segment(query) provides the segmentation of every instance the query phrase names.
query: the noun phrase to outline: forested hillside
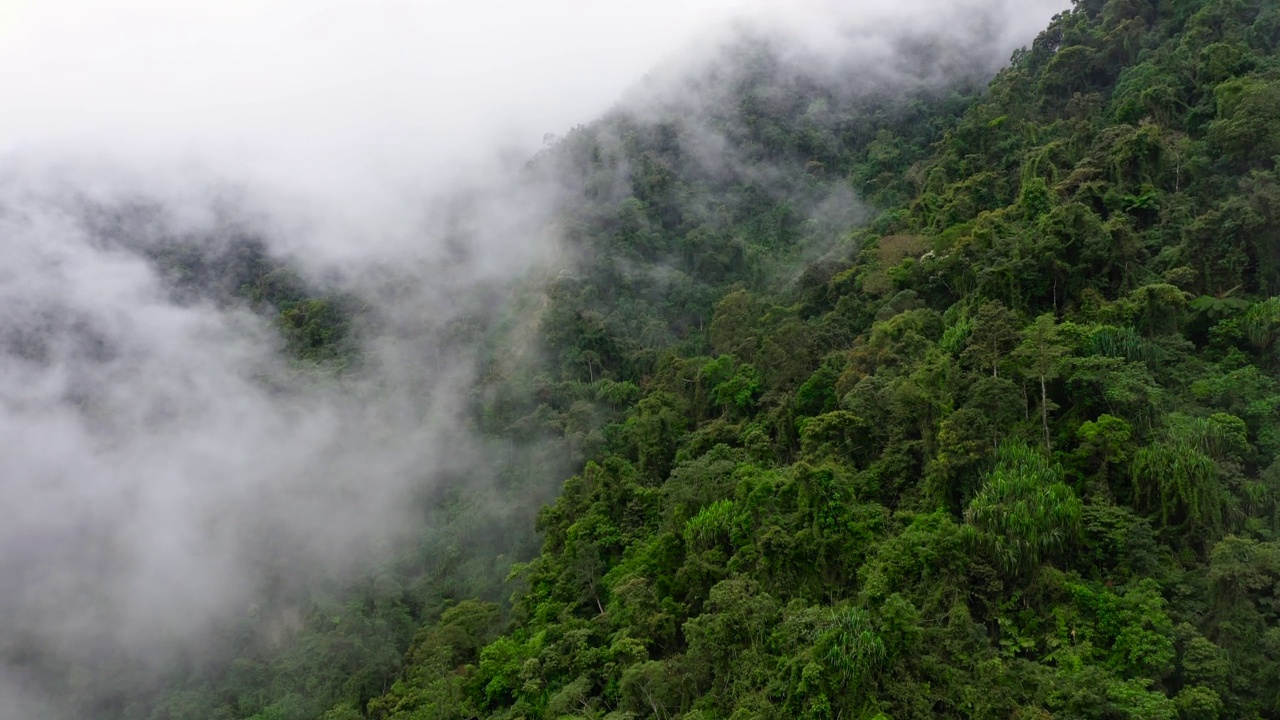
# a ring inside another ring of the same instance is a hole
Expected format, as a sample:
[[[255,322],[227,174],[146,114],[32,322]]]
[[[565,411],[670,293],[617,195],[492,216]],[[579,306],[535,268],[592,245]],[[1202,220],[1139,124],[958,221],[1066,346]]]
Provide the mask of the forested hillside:
[[[556,225],[574,262],[540,290],[534,281],[505,312],[458,332],[487,348],[473,401],[476,428],[512,443],[549,446],[575,473],[537,519],[542,553],[515,568],[509,607],[491,578],[525,536],[481,528],[460,484],[441,491],[436,534],[362,586],[311,612],[290,650],[233,643],[245,656],[217,668],[193,668],[151,715],[158,720],[215,717],[411,720],[454,718],[1099,718],[1280,718],[1280,166],[1280,6],[1266,0],[1078,0],[988,85],[879,82],[850,92],[783,62],[766,43],[742,41],[713,79],[717,102],[645,113],[622,109],[570,133],[533,160],[526,172],[555,177],[576,193]],[[290,345],[323,364],[335,362],[325,332],[346,343],[346,323],[315,325],[292,294],[279,305]],[[519,330],[542,338],[536,363],[499,342]],[[511,463],[495,494],[536,486]],[[359,309],[334,312],[358,327]]]

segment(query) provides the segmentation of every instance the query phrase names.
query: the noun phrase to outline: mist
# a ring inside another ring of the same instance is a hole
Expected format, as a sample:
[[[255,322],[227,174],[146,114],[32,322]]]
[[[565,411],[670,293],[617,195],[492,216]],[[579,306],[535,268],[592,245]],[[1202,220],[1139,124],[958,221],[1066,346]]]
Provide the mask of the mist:
[[[19,658],[34,656],[96,668],[119,656],[158,672],[174,656],[192,652],[217,624],[253,605],[265,577],[342,577],[381,560],[387,546],[422,530],[421,495],[446,477],[491,494],[494,448],[466,416],[479,349],[450,339],[454,321],[514,313],[510,299],[574,263],[554,219],[579,188],[554,176],[530,175],[524,163],[556,135],[611,110],[677,116],[702,114],[719,89],[686,80],[685,69],[721,61],[714,50],[743,32],[767,35],[785,51],[787,67],[805,67],[838,89],[943,84],[959,70],[991,74],[1067,3],[1058,1],[750,2],[743,0],[586,2],[183,2],[34,0],[0,5],[0,90],[12,110],[0,117],[0,594],[0,717],[51,717],[61,702]],[[347,297],[367,322],[350,340],[360,362],[334,380],[298,367],[268,314],[236,295],[214,272],[176,281],[165,261],[177,248],[218,268],[249,249],[293,272],[315,293]],[[703,122],[683,139],[709,174],[746,172],[721,132]],[[509,351],[536,357],[536,317],[516,314]],[[850,218],[859,201],[845,193],[813,205]],[[492,499],[520,506],[550,498],[546,497]],[[898,63],[907,48],[928,61]],[[535,457],[538,448],[501,448]]]

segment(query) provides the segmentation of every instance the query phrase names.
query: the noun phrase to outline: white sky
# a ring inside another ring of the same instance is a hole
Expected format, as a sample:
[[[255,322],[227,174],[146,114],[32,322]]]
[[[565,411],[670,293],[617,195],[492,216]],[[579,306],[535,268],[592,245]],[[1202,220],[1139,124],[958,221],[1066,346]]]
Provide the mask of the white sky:
[[[275,174],[399,170],[490,150],[499,142],[538,143],[545,132],[559,133],[600,113],[662,57],[688,42],[694,32],[744,0],[471,0],[464,2],[389,0],[0,0],[0,92],[6,111],[0,114],[0,154],[93,154],[130,158],[193,156],[223,166],[245,162]]]
[[[542,137],[594,119],[655,65],[733,13],[749,9],[771,13],[770,25],[795,25],[812,45],[845,41],[836,30],[851,19],[873,26],[881,22],[944,25],[967,5],[1000,8],[996,14],[1015,27],[1018,41],[998,50],[999,57],[1031,37],[1066,0],[463,0],[0,0],[0,161],[104,160],[156,177],[161,167],[179,171],[193,161],[237,182],[257,180],[312,196],[344,199],[455,182],[457,168],[507,147],[526,153],[539,145]]]

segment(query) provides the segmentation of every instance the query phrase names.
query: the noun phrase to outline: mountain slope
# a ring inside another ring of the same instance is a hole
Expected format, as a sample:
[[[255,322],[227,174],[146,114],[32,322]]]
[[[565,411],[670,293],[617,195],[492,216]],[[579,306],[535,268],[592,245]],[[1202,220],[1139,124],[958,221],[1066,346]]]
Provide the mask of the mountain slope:
[[[927,96],[909,103],[856,105],[765,73],[733,87],[738,105],[720,128],[741,150],[743,172],[706,173],[688,160],[700,147],[686,126],[616,117],[569,135],[552,154],[581,172],[586,203],[570,211],[565,232],[584,257],[583,270],[552,285],[542,322],[554,370],[532,380],[536,417],[574,437],[587,463],[539,518],[543,553],[517,573],[526,583],[507,622],[495,606],[462,600],[417,633],[402,680],[366,707],[370,718],[563,717],[993,717],[1151,718],[1280,717],[1280,465],[1280,391],[1275,380],[1280,199],[1280,11],[1265,1],[1078,2],[972,102]],[[845,181],[881,210],[865,226],[821,209]],[[809,262],[803,273],[776,272],[785,263]],[[353,704],[326,717],[363,717]]]

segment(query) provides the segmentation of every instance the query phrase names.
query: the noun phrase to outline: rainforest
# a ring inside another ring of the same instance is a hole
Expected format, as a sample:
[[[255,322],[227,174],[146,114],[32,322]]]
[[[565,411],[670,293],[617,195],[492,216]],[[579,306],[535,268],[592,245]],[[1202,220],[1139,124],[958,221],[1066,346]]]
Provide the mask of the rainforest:
[[[234,308],[282,361],[255,366],[250,383],[300,409],[280,426],[320,413],[307,397],[331,397],[336,417],[378,417],[360,432],[266,435],[302,444],[307,462],[269,467],[319,480],[283,484],[265,507],[298,509],[339,499],[350,523],[278,522],[275,511],[236,527],[252,540],[253,573],[231,611],[203,614],[199,642],[139,650],[101,635],[0,632],[3,683],[52,700],[11,715],[126,720],[812,719],[1191,720],[1280,718],[1280,4],[1267,0],[1076,0],[1010,56],[987,61],[995,32],[978,27],[941,41],[931,27],[893,26],[874,49],[798,47],[749,27],[679,68],[659,68],[610,111],[547,142],[510,172],[509,187],[459,191],[441,206],[443,248],[427,260],[436,281],[389,262],[350,282],[277,251],[251,221],[221,221],[219,234],[161,229],[151,201],[77,204],[89,233],[150,267],[163,296],[180,307]],[[491,247],[470,240],[534,226],[556,249],[501,277],[469,271]],[[103,367],[124,356],[71,311],[39,315]],[[29,364],[58,353],[37,334],[6,330],[3,351]],[[343,443],[385,449],[379,462],[349,461]],[[27,562],[3,561],[7,586],[40,572]],[[371,490],[378,472],[409,478],[394,496]],[[432,423],[453,433],[422,436],[380,430]],[[407,296],[448,312],[393,312]],[[27,606],[3,592],[0,608],[20,623]],[[113,402],[90,394],[76,405],[90,415]],[[547,211],[511,217],[511,204]],[[377,532],[388,516],[412,518]],[[194,584],[188,607],[209,591]]]

